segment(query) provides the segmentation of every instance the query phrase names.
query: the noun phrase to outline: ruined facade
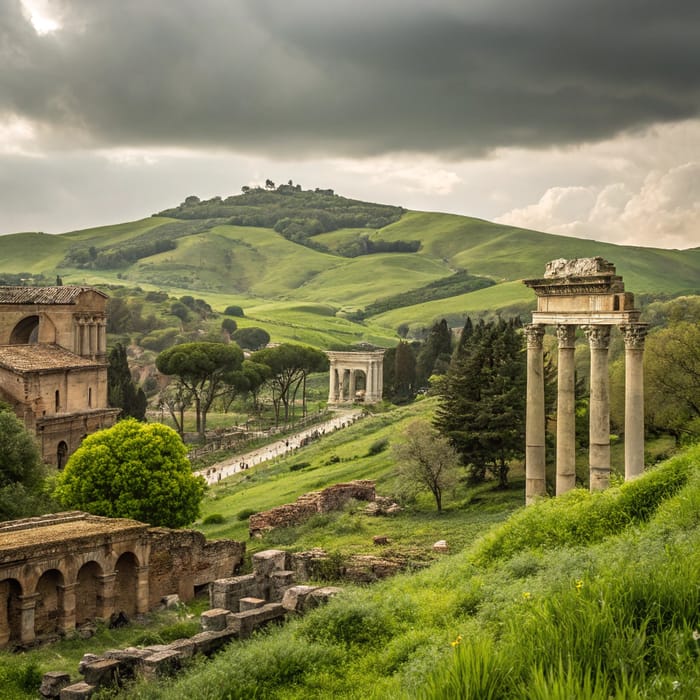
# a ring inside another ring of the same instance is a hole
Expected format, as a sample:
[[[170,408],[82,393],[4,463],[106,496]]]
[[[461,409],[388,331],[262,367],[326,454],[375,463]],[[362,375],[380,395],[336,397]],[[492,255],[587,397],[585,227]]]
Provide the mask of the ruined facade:
[[[108,407],[107,389],[106,336],[106,295],[94,288],[71,286],[51,287],[0,287],[0,399],[10,404],[29,431],[36,435],[44,462],[60,468],[88,434],[115,424],[119,411]]]
[[[218,578],[231,576],[243,560],[245,544],[229,540],[208,542],[202,534],[194,531],[157,528],[132,520],[99,517],[80,512],[69,512],[0,523],[0,647],[29,645],[38,640],[64,634],[93,619],[107,619],[114,613],[124,612],[128,616],[156,608],[165,595],[177,594],[185,601],[191,599],[198,588]]]
[[[625,346],[625,479],[632,479],[643,472],[644,461],[643,351],[647,325],[639,322],[640,311],[634,307],[634,295],[625,291],[623,281],[612,264],[600,257],[569,260],[559,259],[547,264],[543,278],[524,281],[537,295],[537,309],[532,315],[532,323],[525,327],[527,345],[526,485],[526,503],[545,493],[545,430],[543,342],[546,326],[555,326],[558,343],[556,485],[557,495],[575,487],[575,389],[574,359],[576,327],[582,328],[590,347],[591,361],[590,373],[589,464],[590,490],[599,490],[608,487],[610,474],[610,415],[608,353],[611,331],[614,326],[621,331]]]

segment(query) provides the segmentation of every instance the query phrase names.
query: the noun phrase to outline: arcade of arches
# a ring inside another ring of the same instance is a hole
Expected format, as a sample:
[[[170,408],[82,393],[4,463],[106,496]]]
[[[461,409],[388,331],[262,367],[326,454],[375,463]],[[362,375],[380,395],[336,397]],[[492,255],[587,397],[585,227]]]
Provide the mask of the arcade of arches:
[[[383,364],[384,350],[374,350],[365,352],[358,352],[326,351],[330,361],[330,382],[328,403],[332,405],[361,402],[370,404],[382,401],[383,383]]]
[[[556,495],[563,493],[575,487],[575,441],[574,350],[576,326],[582,329],[589,343],[591,356],[590,378],[589,459],[589,477],[591,491],[608,488],[610,475],[610,419],[608,357],[611,329],[616,326],[622,332],[625,348],[625,480],[641,475],[644,465],[643,351],[647,325],[639,322],[640,311],[634,308],[634,295],[624,290],[624,283],[612,264],[600,257],[569,260],[560,259],[547,263],[544,278],[523,281],[537,295],[537,309],[532,315],[532,323],[525,328],[527,343],[526,483],[526,504],[546,494],[545,475],[545,432],[543,338],[546,326],[555,326],[558,342],[556,465]]]
[[[229,540],[207,542],[202,534],[194,531],[153,528],[133,520],[104,518],[79,512],[68,512],[0,524],[0,647],[21,647],[66,633],[89,620],[108,619],[113,613],[124,612],[128,617],[156,608],[164,596],[177,593],[185,602],[193,597],[196,589],[216,579],[231,576],[243,560],[245,544]]]

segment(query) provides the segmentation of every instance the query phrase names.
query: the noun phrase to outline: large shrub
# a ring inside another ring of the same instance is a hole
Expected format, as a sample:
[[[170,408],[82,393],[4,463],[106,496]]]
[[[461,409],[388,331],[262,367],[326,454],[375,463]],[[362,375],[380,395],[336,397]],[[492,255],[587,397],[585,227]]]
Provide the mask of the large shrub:
[[[145,424],[129,419],[87,437],[80,448],[70,457],[65,469],[58,477],[55,496],[64,507],[82,510],[101,516],[133,518],[157,526],[179,527],[194,521],[198,516],[205,483],[203,479],[194,475],[186,456],[186,448],[175,431],[159,423]]]

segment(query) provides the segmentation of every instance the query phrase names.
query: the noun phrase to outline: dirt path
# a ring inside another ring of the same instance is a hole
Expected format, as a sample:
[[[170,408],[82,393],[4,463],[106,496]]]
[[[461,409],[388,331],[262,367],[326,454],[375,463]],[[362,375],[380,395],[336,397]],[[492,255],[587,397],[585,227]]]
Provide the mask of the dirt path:
[[[246,468],[283,456],[300,447],[302,442],[307,438],[326,434],[345,427],[353,423],[362,416],[362,410],[338,411],[334,418],[321,424],[317,424],[295,434],[287,436],[273,443],[268,444],[253,451],[235,456],[195,472],[205,478],[208,484],[216,483],[229,476]]]

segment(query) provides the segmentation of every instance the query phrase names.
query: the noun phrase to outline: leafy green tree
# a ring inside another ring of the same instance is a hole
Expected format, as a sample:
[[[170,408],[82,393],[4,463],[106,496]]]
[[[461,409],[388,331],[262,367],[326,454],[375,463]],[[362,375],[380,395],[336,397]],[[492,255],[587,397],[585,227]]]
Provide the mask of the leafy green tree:
[[[228,384],[236,380],[236,372],[241,368],[243,357],[241,349],[234,343],[229,344],[210,342],[194,342],[177,345],[162,352],[156,357],[156,367],[163,374],[177,377],[179,381],[191,394],[195,403],[197,431],[202,439],[206,430],[206,417],[214,399],[224,393]]]
[[[499,320],[486,323],[481,320],[455,352],[446,380],[439,385],[440,399],[434,422],[439,431],[448,438],[470,470],[473,480],[483,480],[487,470],[496,476],[501,487],[507,486],[510,460],[524,456],[525,434],[526,360],[518,322]]]
[[[700,436],[700,326],[695,323],[682,321],[650,334],[646,341],[644,364],[646,391],[646,412],[647,422],[650,427],[670,432],[681,443],[684,439],[695,440]]]
[[[232,335],[231,339],[243,348],[251,350],[258,350],[265,347],[270,342],[270,336],[268,332],[261,328],[257,327],[238,328]]]
[[[270,348],[266,348],[253,354],[250,359],[254,362],[266,365],[271,369],[271,375],[268,382],[272,392],[276,421],[280,421],[281,406],[284,406],[284,421],[288,422],[290,405],[294,405],[298,389],[302,387],[302,402],[305,411],[306,393],[306,379],[310,373],[323,371],[328,368],[328,357],[321,351],[310,347],[286,343]]]
[[[240,317],[244,317],[244,312],[241,306],[235,305],[231,305],[226,307],[223,313],[226,315],[231,316]]]
[[[397,470],[403,489],[409,492],[426,489],[431,492],[435,500],[437,511],[442,512],[443,493],[456,483],[459,466],[459,456],[450,443],[448,439],[438,433],[427,421],[418,419],[410,423],[402,433],[401,441],[393,446],[394,456],[398,464]]]
[[[222,330],[230,336],[237,330],[237,322],[230,318],[226,318],[222,320],[221,326]]]
[[[187,456],[187,449],[175,431],[161,423],[143,424],[133,419],[127,419],[110,428],[91,434],[69,459],[64,470],[57,478],[55,496],[62,506],[104,516],[133,518],[155,526],[180,527],[191,523],[198,517],[205,486],[204,478],[193,474]]]
[[[47,472],[42,462],[37,444],[8,405],[0,402],[0,487],[0,520],[7,520],[42,513],[49,503],[42,487]]]
[[[131,417],[144,421],[147,404],[147,398],[142,388],[136,386],[132,379],[131,372],[129,368],[126,349],[118,342],[110,352],[108,359],[108,402],[110,406],[122,409],[121,418]]]

